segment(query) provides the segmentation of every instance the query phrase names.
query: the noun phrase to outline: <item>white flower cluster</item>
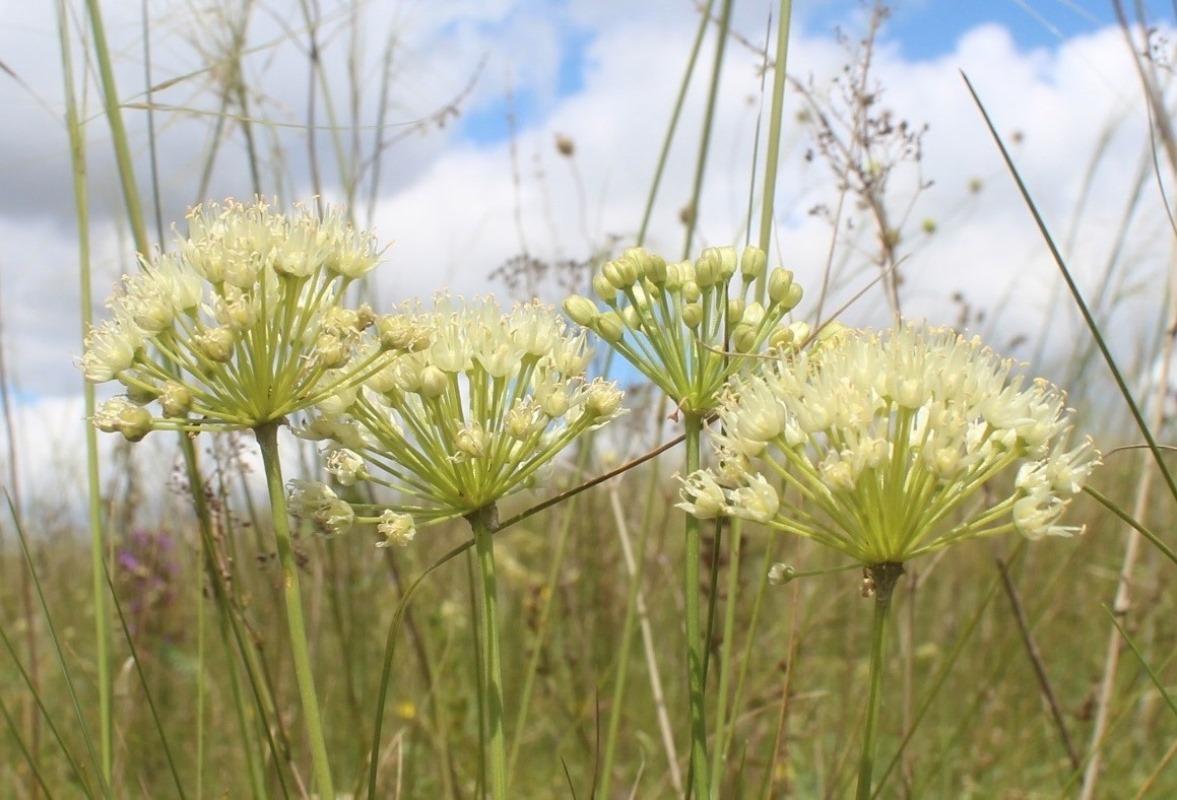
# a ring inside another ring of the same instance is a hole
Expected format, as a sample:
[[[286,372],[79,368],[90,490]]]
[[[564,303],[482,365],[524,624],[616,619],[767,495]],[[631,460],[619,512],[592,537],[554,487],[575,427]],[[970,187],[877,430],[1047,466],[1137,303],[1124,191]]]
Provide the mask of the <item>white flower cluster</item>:
[[[250,428],[274,421],[333,394],[345,378],[341,366],[357,371],[352,355],[362,331],[375,321],[370,309],[346,310],[340,304],[347,285],[376,267],[379,255],[374,238],[349,226],[336,211],[321,216],[299,206],[289,215],[274,211],[261,199],[248,206],[232,200],[195,207],[188,215],[188,236],[179,238],[174,252],[143,260],[139,273],[126,277],[109,304],[114,316],[89,332],[80,364],[87,380],[98,383],[116,380],[126,386],[126,395],[108,402],[95,416],[96,426],[138,440],[153,428],[180,430]],[[154,416],[143,407],[158,400],[162,415]]]
[[[735,380],[721,407],[717,466],[686,478],[680,507],[703,518],[726,514],[750,519],[827,544],[866,564],[900,562],[958,541],[1016,530],[1031,538],[1080,532],[1059,524],[1060,514],[1100,460],[1090,438],[1068,450],[1071,423],[1063,392],[1042,380],[1030,382],[976,339],[965,339],[950,330],[905,326],[880,334],[842,328],[809,351],[777,360],[754,375]],[[977,492],[1002,472],[1016,466],[1016,475],[1004,500],[982,502]],[[753,468],[754,461],[760,461],[773,481]]]
[[[752,298],[754,285],[765,280],[767,259],[763,251],[749,245],[738,259],[734,247],[707,248],[697,260],[670,264],[640,248],[629,249],[619,258],[604,264],[593,280],[593,291],[608,308],[602,312],[592,300],[576,294],[565,301],[564,308],[570,319],[596,333],[688,412],[703,412],[714,408],[724,383],[743,366],[739,355],[758,352],[763,346],[786,348],[807,338],[808,327],[781,325],[782,318],[799,303],[803,292],[790,271],[777,267],[767,274],[767,306]],[[740,274],[740,289],[733,285],[735,274]]]
[[[539,471],[576,437],[623,414],[621,391],[612,383],[584,378],[591,357],[583,332],[572,335],[554,309],[536,302],[518,306],[505,314],[490,296],[462,303],[441,295],[429,311],[414,304],[378,321],[376,334],[389,357],[358,389],[344,392],[319,407],[320,413],[297,433],[305,438],[333,442],[337,447],[327,453],[328,470],[345,486],[361,479],[393,489],[404,499],[390,507],[397,514],[409,514],[423,524],[469,514],[534,481]],[[412,537],[403,518],[387,515],[387,505],[379,521],[388,542],[401,543]],[[321,491],[296,486],[296,494]]]

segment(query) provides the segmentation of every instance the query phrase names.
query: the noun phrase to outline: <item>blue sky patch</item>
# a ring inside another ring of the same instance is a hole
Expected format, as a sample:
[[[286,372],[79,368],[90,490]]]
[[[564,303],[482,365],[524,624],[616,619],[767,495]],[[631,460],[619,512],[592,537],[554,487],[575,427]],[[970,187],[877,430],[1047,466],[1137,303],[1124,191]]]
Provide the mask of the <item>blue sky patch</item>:
[[[891,15],[883,30],[883,39],[899,44],[905,57],[914,60],[932,59],[952,52],[959,38],[969,30],[985,24],[997,24],[1009,30],[1019,50],[1055,46],[1065,39],[1093,32],[1116,22],[1111,3],[1105,0],[897,0],[890,4]],[[870,4],[857,0],[832,0],[818,4],[802,19],[804,31],[813,35],[831,34],[839,25],[851,37],[860,37],[865,29],[866,10]],[[1172,6],[1170,0],[1143,0],[1151,23],[1172,22]],[[1130,16],[1133,3],[1125,3]]]

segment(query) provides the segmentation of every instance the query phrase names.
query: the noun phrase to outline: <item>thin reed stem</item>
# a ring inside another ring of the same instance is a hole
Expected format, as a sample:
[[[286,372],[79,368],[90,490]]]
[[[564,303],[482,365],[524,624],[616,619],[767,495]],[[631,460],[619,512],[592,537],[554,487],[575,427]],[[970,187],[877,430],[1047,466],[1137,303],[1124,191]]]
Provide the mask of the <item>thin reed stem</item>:
[[[298,569],[294,552],[279,457],[277,435],[281,423],[273,422],[258,427],[255,431],[262,455],[277,547],[283,578],[283,589],[293,664],[311,750],[314,773],[319,795],[324,798],[334,798],[335,794],[313,678],[298,576]]]
[[[875,601],[872,629],[870,668],[870,681],[866,720],[859,767],[856,800],[869,800],[872,796],[871,782],[877,743],[877,733],[882,697],[882,675],[885,666],[884,651],[894,588],[903,571],[902,564],[889,562],[866,567],[867,580],[872,581]]]
[[[669,767],[669,780],[676,796],[683,794],[683,783],[674,742],[672,727],[667,713],[656,649],[647,607],[642,589],[647,548],[652,528],[653,497],[658,484],[658,472],[653,470],[647,488],[647,495],[637,552],[633,551],[616,483],[611,485],[609,495],[622,553],[630,583],[626,606],[626,613],[618,646],[618,667],[606,737],[601,772],[605,795],[609,792],[621,718],[623,714],[628,662],[635,624],[641,628],[644,655],[661,736]]]
[[[542,593],[544,599],[535,631],[536,642],[529,659],[517,705],[518,710],[515,716],[514,731],[524,731],[526,727],[536,680],[544,651],[542,644],[546,639],[552,623],[552,613],[556,591],[564,566],[567,546],[571,538],[572,526],[581,499],[573,496],[563,517],[561,530],[557,539],[545,583],[546,591]],[[507,784],[511,784],[524,736],[516,736],[511,743],[508,761]]]
[[[769,131],[766,143],[766,154],[763,193],[761,208],[761,221],[758,238],[758,245],[766,254],[771,253],[770,240],[774,219],[776,183],[779,167],[779,156],[785,88],[788,80],[786,71],[792,7],[792,0],[780,0],[777,37],[773,76],[772,99],[769,121]],[[757,300],[764,302],[765,278],[758,278],[754,292]]]
[[[93,425],[85,424],[88,519],[91,548],[91,574],[94,608],[97,682],[99,698],[101,769],[104,784],[109,785],[112,777],[113,747],[112,693],[113,687],[110,660],[113,626],[108,612],[104,575],[104,554],[106,535],[104,531],[96,432]],[[66,121],[69,136],[78,242],[81,319],[83,340],[93,326],[92,281],[90,267],[90,224],[85,143],[75,90],[65,2],[58,2],[56,8],[66,103]],[[94,385],[87,381],[83,387],[86,420],[94,415],[96,407]]]

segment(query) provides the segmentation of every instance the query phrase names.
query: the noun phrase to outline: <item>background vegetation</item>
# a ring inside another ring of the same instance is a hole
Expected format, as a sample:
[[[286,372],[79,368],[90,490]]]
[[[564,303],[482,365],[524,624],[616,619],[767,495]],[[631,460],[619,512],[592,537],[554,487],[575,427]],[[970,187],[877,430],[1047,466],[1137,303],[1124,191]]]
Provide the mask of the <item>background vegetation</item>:
[[[199,437],[166,480],[120,445],[103,482],[92,463],[89,525],[26,509],[12,480],[0,562],[0,709],[8,722],[0,739],[0,795],[15,797],[304,796],[310,775],[281,606],[280,575],[248,437]],[[1030,545],[1013,538],[962,546],[910,565],[898,594],[877,774],[883,797],[1169,797],[1177,794],[1177,712],[1166,692],[1177,674],[1172,562],[1103,507],[1083,496],[1068,514],[1088,535]],[[669,797],[683,794],[687,755],[680,512],[675,511],[678,453],[648,461],[497,536],[511,784],[519,797]],[[365,796],[374,721],[383,713],[377,767],[381,797],[472,797],[480,785],[480,711],[471,629],[475,615],[467,558],[449,559],[421,581],[410,604],[402,604],[411,583],[470,536],[464,525],[429,530],[409,548],[378,550],[365,532],[326,540],[305,531],[297,538],[316,679],[338,788]],[[866,691],[869,616],[856,573],[839,571],[772,587],[767,568],[782,561],[807,572],[841,566],[820,549],[748,526],[738,538],[708,530],[706,598],[714,609],[713,654],[727,637],[735,655],[729,676],[721,797],[845,797],[852,792]],[[828,162],[841,190],[817,212],[831,220],[830,256],[823,277],[805,280],[812,323],[837,315],[827,294],[848,287],[898,313],[903,303],[903,260],[931,222],[909,219],[910,199],[929,177],[909,178],[920,162],[921,122],[895,119],[877,104],[870,49],[885,14],[877,8],[865,39],[847,41],[847,68],[834,93],[796,79],[786,104],[809,125],[814,157]],[[193,107],[215,98],[217,133],[201,156],[209,169],[177,195],[199,200],[221,149],[231,142],[249,153],[249,192],[285,195],[290,186],[249,101],[263,93],[237,71],[250,5],[200,21],[210,64]],[[172,193],[129,149],[118,120],[126,113],[158,113],[149,96],[130,103],[114,84],[97,2],[59,11],[67,83],[96,77],[108,99],[100,114],[71,93],[70,130],[109,124],[111,145],[120,153],[127,231],[142,252],[159,240],[136,186]],[[359,223],[366,221],[394,135],[365,139],[347,134],[355,99],[326,93],[330,126],[306,120],[307,137],[329,136],[337,160],[316,170],[314,192],[346,199]],[[675,434],[665,402],[636,383],[626,399],[634,413],[560,467],[555,488],[569,488],[662,444]],[[1153,457],[1125,451],[1109,454],[1096,486],[1139,523],[1170,520],[1173,497],[1159,490]],[[1102,434],[1142,439],[1086,339],[1069,354],[1071,401]],[[609,240],[554,264],[526,252],[496,272],[504,296],[583,287],[592,266],[628,242]],[[1134,203],[1164,207],[1162,187],[1177,166],[1177,151],[1164,94],[1165,69],[1127,26],[1140,65],[1141,99],[1155,119],[1155,168]],[[1145,366],[1131,383],[1153,393],[1148,428],[1164,441],[1168,376]],[[374,706],[397,611],[389,698],[383,710]],[[75,152],[80,230],[88,221],[85,153]],[[1141,364],[1168,364],[1167,338],[1158,330]],[[714,53],[698,50],[683,82],[703,81]],[[726,33],[723,9],[708,5],[699,33]],[[547,497],[550,492],[516,497],[502,509],[504,518]],[[844,272],[848,251],[878,268],[873,276]],[[985,312],[961,298],[961,327],[981,324]],[[767,74],[784,73],[783,50],[764,54]],[[92,307],[83,238],[83,316]],[[317,474],[313,451],[287,473]],[[557,151],[575,165],[575,142],[561,138]],[[697,224],[690,203],[682,210],[685,229]],[[305,67],[316,76],[325,66],[309,55]],[[887,179],[903,173],[900,196]]]

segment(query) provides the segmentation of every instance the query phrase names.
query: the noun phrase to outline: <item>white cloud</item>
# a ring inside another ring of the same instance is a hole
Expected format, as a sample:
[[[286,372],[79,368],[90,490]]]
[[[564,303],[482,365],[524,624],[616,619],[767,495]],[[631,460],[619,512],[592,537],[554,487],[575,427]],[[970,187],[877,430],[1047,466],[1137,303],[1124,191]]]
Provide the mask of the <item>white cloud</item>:
[[[388,151],[374,218],[381,239],[394,242],[381,281],[382,303],[447,287],[462,293],[490,290],[486,275],[526,247],[539,259],[585,259],[615,236],[623,246],[634,238],[698,19],[690,3],[435,3],[419,0],[400,4],[363,4],[364,16],[354,28],[337,4],[324,4],[329,34],[322,41],[341,124],[347,126],[344,53],[354,31],[363,34],[361,136],[372,139],[383,48],[393,39],[397,50],[392,119],[407,126],[458,95],[485,57],[486,66],[468,101],[484,111],[503,101],[506,84],[538,96],[542,120],[517,132],[514,169],[508,141],[480,144],[459,138],[456,127],[406,138]],[[1115,29],[1067,40],[1050,49],[1019,52],[1007,32],[992,26],[965,31],[951,54],[928,61],[906,61],[896,46],[876,50],[875,73],[884,89],[880,102],[915,124],[928,122],[922,170],[935,183],[912,210],[906,231],[911,257],[903,266],[905,310],[941,323],[956,321],[955,291],[985,313],[997,346],[1024,335],[1037,340],[1056,280],[1053,266],[959,76],[966,70],[1005,137],[1022,134],[1014,156],[1059,240],[1078,231],[1069,255],[1085,289],[1094,290],[1110,257],[1145,147],[1146,120],[1126,46]],[[77,270],[66,139],[61,125],[43,106],[62,109],[54,30],[48,4],[15,5],[0,37],[4,63],[29,82],[37,98],[0,81],[0,97],[13,122],[0,130],[0,309],[11,377],[31,395],[68,396],[77,391]],[[307,73],[303,24],[279,4],[255,20],[247,78],[255,82],[253,104],[258,146],[267,158],[280,154],[263,180],[278,174],[294,194],[310,192],[303,120]],[[756,57],[734,41],[729,47],[700,217],[700,239],[715,245],[741,239],[760,87]],[[800,99],[790,91],[775,238],[781,257],[815,298],[831,235],[826,223],[805,214],[814,203],[834,199],[825,165],[804,163],[808,135],[792,120]],[[1117,306],[1118,327],[1153,323],[1169,244],[1160,204],[1151,184],[1145,191],[1111,285],[1136,285],[1136,300]],[[705,43],[647,237],[650,246],[677,257],[683,245],[678,212],[689,196],[714,40]],[[194,198],[214,118],[171,112],[158,114],[161,178],[169,220]],[[159,103],[216,108],[213,96],[198,92],[210,76],[191,42],[187,4],[175,4],[153,30],[156,80],[182,78],[157,94]],[[97,202],[95,301],[100,303],[129,247],[113,221],[120,215],[104,121],[96,116],[88,122],[93,194]],[[138,6],[105,4],[123,87],[136,102],[142,101]],[[790,52],[791,71],[825,86],[845,57],[829,36],[806,35],[798,24]],[[583,92],[562,98],[555,90],[561,40],[572,31],[588,33]],[[249,193],[240,135],[233,132],[211,193]],[[868,253],[843,247],[837,261],[851,280],[832,301],[847,298],[873,275]],[[78,425],[36,412],[26,420],[32,442]],[[141,184],[147,180],[144,114],[128,108]],[[329,196],[339,196],[328,130],[317,132]],[[767,13],[743,7],[737,26],[759,42]],[[877,289],[853,312],[864,320],[885,321]],[[899,172],[894,182],[896,207],[906,204],[913,176]],[[575,141],[575,161],[560,157],[553,146],[557,132]],[[1087,204],[1075,205],[1095,152],[1099,153]],[[1070,322],[1057,330],[1060,354],[1081,332]],[[940,226],[932,237],[919,233],[924,217]],[[974,177],[985,183],[979,195],[967,191]]]

